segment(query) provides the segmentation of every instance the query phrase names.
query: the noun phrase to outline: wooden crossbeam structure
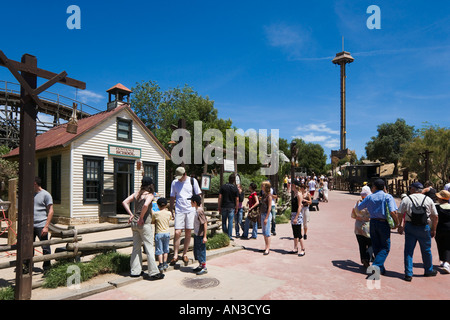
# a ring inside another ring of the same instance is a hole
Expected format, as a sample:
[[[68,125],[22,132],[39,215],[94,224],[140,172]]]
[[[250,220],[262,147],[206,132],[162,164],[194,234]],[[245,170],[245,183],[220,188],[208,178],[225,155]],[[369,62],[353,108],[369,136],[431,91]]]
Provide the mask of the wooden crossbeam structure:
[[[17,257],[15,297],[16,300],[27,300],[31,299],[33,261],[34,250],[33,246],[34,234],[33,230],[34,218],[34,202],[29,200],[34,198],[35,156],[36,120],[37,114],[37,106],[43,107],[43,104],[38,95],[55,84],[59,83],[84,90],[87,86],[84,82],[67,77],[66,71],[57,74],[37,67],[37,58],[29,54],[24,54],[20,62],[15,61],[8,59],[4,53],[0,50],[0,66],[8,68],[11,73],[21,85],[20,130],[19,186],[18,205],[18,222]],[[49,80],[38,88],[37,86],[37,77],[43,78]]]

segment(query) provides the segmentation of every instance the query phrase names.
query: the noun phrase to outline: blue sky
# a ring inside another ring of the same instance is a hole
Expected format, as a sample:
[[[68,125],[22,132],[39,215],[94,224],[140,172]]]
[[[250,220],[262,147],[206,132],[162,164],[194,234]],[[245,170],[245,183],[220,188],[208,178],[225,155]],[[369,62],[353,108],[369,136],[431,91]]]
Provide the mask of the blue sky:
[[[331,59],[342,50],[342,37],[345,37],[345,48],[356,60],[347,67],[347,147],[356,151],[358,158],[365,154],[365,144],[375,135],[378,124],[402,118],[410,125],[421,128],[425,122],[443,127],[450,127],[450,1],[397,0],[245,1],[89,1],[73,0],[69,1],[35,1],[7,2],[2,5],[1,29],[5,35],[0,48],[10,59],[19,60],[24,52],[36,55],[41,68],[56,72],[67,71],[70,77],[86,82],[87,90],[79,91],[60,85],[50,88],[70,97],[78,98],[99,109],[106,109],[107,89],[119,82],[130,88],[140,81],[154,80],[164,89],[189,84],[200,94],[213,100],[221,118],[231,118],[235,127],[243,129],[280,129],[280,136],[290,141],[294,137],[321,144],[327,155],[339,146],[340,97],[339,67],[332,64]],[[69,30],[65,24],[69,16],[65,11],[73,3],[81,8],[81,30]],[[369,30],[365,24],[370,15],[366,11],[370,5],[378,5],[381,10],[381,29]],[[6,68],[0,68],[0,80],[16,81]]]

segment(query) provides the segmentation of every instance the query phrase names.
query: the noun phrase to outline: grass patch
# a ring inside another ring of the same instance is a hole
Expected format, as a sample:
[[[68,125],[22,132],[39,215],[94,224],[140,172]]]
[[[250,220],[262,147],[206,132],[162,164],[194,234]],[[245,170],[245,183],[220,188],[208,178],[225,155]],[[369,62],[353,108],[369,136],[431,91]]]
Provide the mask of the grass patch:
[[[115,273],[120,273],[129,271],[130,261],[130,256],[114,252],[107,252],[95,256],[91,261],[83,263],[83,262],[76,263],[66,262],[59,262],[53,265],[49,271],[45,274],[43,286],[45,288],[54,288],[67,285],[67,279],[73,275],[74,271],[70,272],[69,267],[74,265],[78,267],[80,271],[80,282],[86,281],[100,274]]]
[[[224,247],[226,247],[230,244],[230,240],[227,234],[223,233],[217,233],[213,236],[208,235],[208,240],[206,244],[206,248],[207,250],[216,249]]]
[[[10,287],[0,288],[0,300],[14,300],[15,292],[14,293],[14,289],[12,286],[8,286]]]

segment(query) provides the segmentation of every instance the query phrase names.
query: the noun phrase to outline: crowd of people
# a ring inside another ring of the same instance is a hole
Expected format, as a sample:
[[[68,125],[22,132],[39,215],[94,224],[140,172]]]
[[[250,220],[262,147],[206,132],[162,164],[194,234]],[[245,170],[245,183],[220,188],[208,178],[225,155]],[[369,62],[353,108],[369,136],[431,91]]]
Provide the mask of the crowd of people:
[[[324,177],[323,175],[318,178],[314,173],[310,176],[296,176],[292,179],[290,175],[285,175],[283,183],[283,187],[286,192],[291,192],[291,186],[299,183],[307,187],[311,196],[314,196],[316,189],[318,193],[317,197],[319,201],[328,202],[329,183],[328,178]]]
[[[207,223],[200,195],[201,191],[196,179],[188,176],[184,167],[178,167],[171,188],[169,205],[165,198],[157,199],[158,211],[152,212],[151,204],[154,199],[153,180],[145,176],[142,181],[141,189],[124,200],[123,205],[130,217],[129,221],[133,235],[133,248],[130,262],[131,276],[142,276],[142,244],[148,257],[148,276],[153,280],[164,279],[164,272],[170,265],[174,265],[181,259],[187,266],[189,262],[187,253],[191,239],[192,231],[194,232],[194,257],[200,264],[193,270],[198,276],[207,273],[206,262]],[[263,255],[270,255],[271,235],[276,235],[276,204],[278,197],[276,189],[272,187],[269,181],[263,181],[259,194],[257,191],[258,187],[254,182],[249,185],[250,194],[246,205],[248,210],[245,218],[243,214],[245,195],[241,185],[236,183],[236,174],[230,174],[228,182],[220,187],[218,198],[218,210],[222,218],[222,232],[229,236],[230,241],[234,241],[233,229],[236,237],[248,241],[250,228],[253,228],[251,238],[256,239],[258,234],[258,223],[260,223],[264,242]],[[303,240],[307,240],[307,235],[309,216],[309,209],[317,189],[325,195],[323,201],[328,201],[327,180],[322,178],[318,182],[316,177],[309,177],[303,180],[299,178],[293,179],[291,188],[293,193],[291,204],[291,222],[294,241],[294,249],[290,252],[299,256],[304,256],[306,252]],[[169,225],[171,219],[174,219],[174,254],[172,260],[168,264],[169,242],[170,238]],[[181,231],[185,232],[183,255],[179,256]],[[131,202],[135,202],[135,210],[131,211]],[[160,264],[156,265],[155,254]],[[300,243],[300,253],[298,247]]]
[[[433,269],[431,247],[433,237],[437,246],[441,267],[444,273],[450,273],[450,177],[443,190],[437,192],[429,181],[423,186],[419,181],[410,185],[408,194],[404,194],[398,207],[392,195],[387,193],[384,179],[376,179],[370,187],[365,184],[360,193],[361,197],[352,210],[351,216],[355,221],[354,231],[356,235],[362,266],[367,267],[372,266],[378,269],[381,275],[386,274],[385,262],[389,255],[391,243],[391,230],[397,229],[399,234],[405,234],[404,257],[405,281],[411,281],[413,276],[413,257],[415,246],[419,242],[422,257],[425,277],[436,276],[437,271]],[[171,186],[169,203],[164,197],[156,200],[158,210],[152,210],[155,197],[153,181],[150,177],[143,177],[140,190],[128,196],[122,203],[128,215],[133,237],[133,247],[130,259],[130,274],[134,277],[143,275],[142,266],[142,245],[148,257],[148,277],[153,280],[163,279],[168,266],[176,264],[180,259],[188,266],[189,261],[187,254],[193,231],[194,245],[194,258],[200,264],[192,270],[199,275],[206,274],[207,219],[202,205],[201,190],[196,179],[188,176],[184,167],[178,167]],[[269,181],[264,181],[257,193],[258,186],[254,183],[250,183],[248,201],[244,204],[245,195],[241,185],[236,184],[236,174],[231,174],[227,183],[220,187],[218,199],[218,210],[222,217],[222,231],[233,241],[233,229],[239,239],[248,240],[250,229],[253,228],[250,238],[256,239],[258,234],[258,223],[260,223],[264,240],[264,255],[270,254],[271,235],[276,235],[275,213],[278,194]],[[283,188],[291,194],[291,223],[293,238],[293,249],[290,253],[303,257],[306,253],[305,242],[307,238],[309,217],[309,208],[315,196],[321,200],[328,202],[328,182],[324,177],[296,177],[292,179],[286,175]],[[47,239],[49,225],[53,216],[53,203],[51,195],[41,187],[40,178],[35,179],[35,236],[42,240]],[[172,260],[168,262],[170,236],[170,220],[174,220],[174,254]],[[182,231],[185,232],[183,252],[179,257],[180,242]],[[50,254],[50,249],[48,245],[44,248],[44,254]],[[244,206],[247,206],[247,214],[244,218]],[[49,262],[45,262],[44,268],[49,267]]]
[[[425,186],[418,182],[410,184],[408,193],[401,196],[401,202],[398,208],[393,197],[386,190],[385,182],[382,178],[375,180],[371,188],[364,186],[361,191],[361,199],[356,204],[352,211],[351,217],[355,219],[355,232],[359,248],[361,263],[368,268],[371,262],[381,275],[386,273],[385,262],[389,255],[391,244],[391,230],[397,229],[399,234],[405,234],[404,255],[404,280],[408,282],[412,281],[413,273],[413,257],[415,246],[419,243],[422,258],[425,277],[432,277],[437,275],[437,270],[434,270],[432,259],[432,238],[435,238],[441,267],[444,273],[450,273],[450,191],[450,180],[441,191],[437,192],[432,188],[432,184],[428,182]]]

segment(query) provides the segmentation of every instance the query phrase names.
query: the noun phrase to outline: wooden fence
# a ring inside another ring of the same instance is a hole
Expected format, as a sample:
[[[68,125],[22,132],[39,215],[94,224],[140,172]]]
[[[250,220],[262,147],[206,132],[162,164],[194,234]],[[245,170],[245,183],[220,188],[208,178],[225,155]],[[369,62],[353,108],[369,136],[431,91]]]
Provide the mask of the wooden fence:
[[[389,194],[394,196],[399,197],[403,194],[407,193],[411,184],[418,181],[417,179],[412,180],[394,179],[387,179],[387,184],[386,188]],[[333,185],[333,190],[349,191],[349,183],[344,181],[343,179],[336,179]],[[433,188],[438,192],[444,188],[444,184],[441,183],[434,186]],[[354,193],[358,193],[361,191],[361,187],[355,187]]]
[[[56,248],[54,253],[47,255],[41,255],[33,257],[33,263],[38,262],[81,257],[108,251],[132,247],[133,245],[132,237],[113,239],[108,239],[108,241],[102,241],[85,243],[81,242],[83,238],[81,235],[130,228],[130,224],[117,224],[113,225],[101,225],[94,227],[83,228],[77,229],[73,227],[61,228],[51,225],[49,229],[52,239],[44,241],[38,241],[33,243],[33,247],[39,247],[45,245],[66,244],[65,247]],[[217,212],[205,213],[208,218],[208,230],[212,234],[216,234],[217,230],[221,230],[221,221]],[[9,252],[17,249],[17,245],[0,245],[0,252]],[[0,269],[8,268],[16,266],[16,260],[5,262],[0,262]],[[180,250],[183,250],[183,243],[181,240]],[[172,220],[169,227],[173,228],[173,222]],[[173,232],[171,232],[171,241],[174,237]],[[182,240],[184,237],[184,230],[181,235]],[[188,250],[192,249],[191,245]]]

